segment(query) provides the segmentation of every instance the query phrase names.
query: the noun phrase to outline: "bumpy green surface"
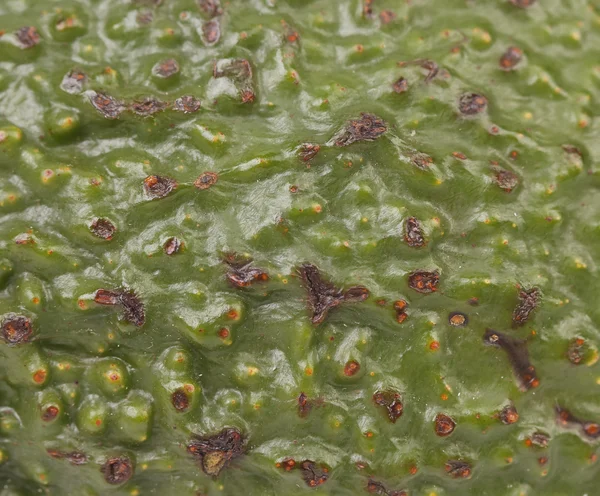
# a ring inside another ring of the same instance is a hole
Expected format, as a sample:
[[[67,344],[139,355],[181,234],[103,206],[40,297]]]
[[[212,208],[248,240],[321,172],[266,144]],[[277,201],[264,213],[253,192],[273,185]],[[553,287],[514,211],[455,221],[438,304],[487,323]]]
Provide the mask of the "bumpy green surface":
[[[556,403],[584,420],[600,421],[600,371],[592,353],[600,338],[598,259],[600,244],[600,120],[600,19],[597,1],[539,0],[526,10],[503,0],[375,0],[370,18],[358,0],[232,0],[223,5],[220,41],[208,48],[201,38],[202,14],[193,0],[164,0],[160,6],[126,0],[3,0],[0,7],[0,183],[0,315],[19,314],[32,319],[33,341],[13,347],[0,342],[0,495],[194,494],[229,495],[364,494],[369,476],[412,495],[567,496],[599,494],[598,444],[555,423]],[[125,101],[151,96],[168,102],[188,93],[202,100],[201,111],[187,115],[169,110],[144,118],[125,111],[117,120],[105,119],[84,95],[61,90],[62,77],[74,68],[89,76],[84,91],[102,91]],[[320,326],[313,326],[296,269],[302,262],[315,263],[340,288],[361,284],[372,291],[367,302],[341,305]],[[237,459],[214,480],[203,473],[185,448],[192,434],[212,434],[234,426],[248,437],[247,454]],[[481,340],[486,326],[529,340],[529,352],[541,382],[537,388],[520,392],[505,353]],[[335,148],[331,138],[362,111],[375,114],[387,121],[388,131],[376,141]],[[146,323],[139,328],[122,320],[119,308],[94,304],[95,290],[133,288],[146,306]],[[271,280],[238,290],[225,281],[224,252],[247,253]],[[255,102],[243,103],[233,80],[213,78],[213,61],[230,57],[247,59],[252,67]],[[279,470],[275,464],[288,457],[329,465],[330,480],[314,490],[305,485],[298,471]],[[517,302],[517,285],[541,288],[542,302],[525,326],[511,330],[511,314]],[[99,467],[112,456],[129,456],[134,463],[134,476],[120,487],[106,484]],[[393,425],[371,399],[374,391],[395,388],[404,402],[404,415]],[[415,269],[440,270],[439,291],[425,296],[408,289],[407,274]],[[179,186],[165,198],[149,200],[142,181],[152,173],[173,178]],[[467,119],[457,111],[458,97],[468,91],[487,96],[487,111]],[[405,244],[402,225],[409,215],[421,220],[428,245],[418,250]],[[586,362],[575,367],[565,357],[570,340],[579,337],[593,350]],[[95,217],[108,217],[118,229],[111,241],[94,237],[87,228]],[[492,161],[518,175],[519,183],[510,194],[496,186]],[[41,38],[37,46],[21,50],[12,33],[24,26],[36,26]],[[451,479],[443,468],[448,459],[466,460],[473,466],[471,479]],[[173,81],[154,77],[152,67],[165,58],[177,59],[181,72]],[[501,71],[498,58],[513,44],[523,49],[523,60],[514,71]],[[433,418],[442,411],[458,423],[450,437],[436,437]],[[46,449],[86,453],[89,462],[81,466],[48,456]],[[323,145],[309,167],[297,157],[297,147],[305,141]],[[191,409],[181,414],[170,403],[173,390],[188,388]],[[219,181],[206,191],[193,188],[194,179],[206,170],[219,173]],[[494,415],[512,401],[521,416],[516,424],[504,425]],[[323,403],[302,419],[297,412],[299,392]],[[408,61],[431,59],[441,67],[438,76],[426,84],[426,70]],[[525,439],[538,430],[551,436],[548,448],[526,447]],[[184,242],[183,252],[166,256],[162,244],[174,235]],[[468,313],[469,325],[458,329],[447,324],[452,310]],[[409,317],[400,325],[390,304],[405,298]],[[350,359],[362,365],[355,377],[345,377],[342,370]],[[422,171],[411,159],[419,151],[434,161]],[[409,90],[398,95],[391,86],[403,75]],[[41,416],[52,404],[59,409],[54,421]],[[388,25],[378,17],[386,9],[397,15]],[[153,13],[149,23],[138,23],[138,14]],[[563,144],[576,147],[583,156],[564,151]],[[61,29],[70,16],[75,27]]]

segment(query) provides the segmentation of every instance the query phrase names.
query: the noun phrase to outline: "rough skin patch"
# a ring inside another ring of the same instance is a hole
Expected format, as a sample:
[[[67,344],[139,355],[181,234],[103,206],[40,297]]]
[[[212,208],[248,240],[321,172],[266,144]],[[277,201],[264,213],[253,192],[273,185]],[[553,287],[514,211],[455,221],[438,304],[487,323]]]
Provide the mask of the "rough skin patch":
[[[100,289],[96,291],[94,301],[99,304],[104,305],[121,305],[123,312],[123,319],[139,327],[145,323],[145,316],[144,305],[133,291],[127,290],[110,290]]]
[[[305,143],[300,146],[298,151],[298,155],[301,160],[305,162],[308,162],[317,155],[320,150],[320,145],[311,143]]]
[[[374,114],[366,113],[360,113],[360,119],[350,120],[341,134],[335,140],[335,145],[339,147],[348,146],[356,142],[365,141],[373,141],[383,135],[387,130],[387,125],[383,120]]]
[[[72,70],[64,76],[61,85],[61,89],[66,92],[70,94],[78,94],[82,92],[85,84],[87,83],[88,79],[86,74],[80,71]]]
[[[262,282],[266,281],[270,278],[267,273],[260,269],[253,267],[251,259],[242,259],[234,254],[230,254],[225,257],[223,261],[230,268],[226,275],[227,280],[233,285],[238,288],[248,287],[255,282]]]
[[[447,474],[453,478],[470,478],[471,474],[471,466],[467,463],[462,461],[452,460],[448,460],[445,465],[445,470]]]
[[[532,313],[539,305],[541,298],[541,291],[536,286],[528,290],[524,289],[520,289],[518,295],[519,302],[513,312],[512,317],[513,326],[515,327],[524,325],[527,321]]]
[[[90,98],[92,104],[106,119],[117,119],[126,108],[125,104],[122,102],[105,93],[99,92],[92,95]]]
[[[438,413],[435,419],[435,431],[438,436],[443,437],[449,436],[455,430],[456,424],[454,420],[449,416],[442,413]]]
[[[138,115],[143,116],[150,116],[165,110],[169,105],[165,102],[161,101],[151,97],[147,97],[142,100],[138,101],[134,101],[129,107],[132,112]]]
[[[28,27],[23,27],[17,30],[15,34],[16,37],[19,42],[22,49],[29,49],[39,44],[40,38],[38,31],[35,27],[30,26]]]
[[[466,116],[473,116],[484,112],[487,108],[488,103],[487,98],[481,95],[474,93],[467,93],[462,95],[459,99],[458,106],[460,113]]]
[[[3,340],[10,345],[14,345],[26,343],[30,341],[33,334],[31,320],[25,316],[10,314],[3,320],[1,331]]]
[[[423,247],[425,244],[425,240],[423,234],[422,228],[420,222],[414,217],[408,217],[405,223],[404,234],[405,243],[412,247]]]
[[[517,66],[522,60],[523,56],[523,51],[519,48],[514,46],[510,46],[502,55],[500,58],[499,63],[501,69],[507,71],[514,70]]]
[[[428,294],[437,291],[439,283],[439,273],[437,270],[432,272],[420,270],[409,273],[408,282],[410,288],[422,294]]]
[[[93,220],[90,226],[91,232],[98,237],[107,240],[111,240],[117,230],[115,226],[112,222],[105,218],[98,218]]]
[[[208,189],[212,186],[217,183],[218,179],[218,174],[211,172],[204,172],[195,180],[194,185],[197,189],[202,190]]]
[[[391,422],[394,423],[403,415],[403,405],[400,394],[396,392],[387,390],[389,391],[377,391],[373,396],[373,400],[375,404],[385,409],[388,417]]]
[[[227,467],[232,460],[240,456],[244,453],[245,445],[245,441],[240,431],[234,428],[226,428],[217,434],[210,436],[194,436],[188,444],[187,449],[190,454],[199,461],[202,469],[207,475],[217,477],[223,469]]]
[[[201,107],[201,101],[190,95],[186,95],[176,99],[173,104],[173,109],[179,112],[188,113],[193,113],[198,111]]]
[[[144,189],[148,197],[152,199],[158,199],[166,197],[167,195],[177,187],[177,182],[171,178],[155,175],[151,175],[144,179],[144,184],[143,182]]]
[[[315,266],[311,264],[304,264],[299,267],[298,271],[308,295],[309,302],[312,312],[312,316],[311,320],[313,324],[319,324],[323,322],[327,316],[330,310],[338,306],[345,301],[363,301],[368,298],[369,292],[366,288],[359,286],[351,287],[345,292],[322,278],[319,269]]]

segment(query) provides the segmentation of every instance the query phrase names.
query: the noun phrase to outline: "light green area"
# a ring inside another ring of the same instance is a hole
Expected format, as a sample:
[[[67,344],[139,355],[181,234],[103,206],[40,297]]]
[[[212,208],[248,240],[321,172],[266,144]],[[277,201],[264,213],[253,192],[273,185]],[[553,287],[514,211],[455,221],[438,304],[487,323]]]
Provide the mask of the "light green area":
[[[572,365],[565,356],[570,339],[581,337],[594,347],[600,342],[598,260],[600,241],[600,5],[593,0],[539,0],[527,10],[503,0],[374,0],[374,18],[365,19],[359,0],[232,0],[223,5],[220,42],[207,48],[201,40],[201,13],[193,0],[165,0],[159,7],[127,0],[3,0],[0,7],[0,129],[0,315],[12,312],[32,318],[35,341],[14,348],[0,342],[0,495],[122,495],[351,495],[364,493],[368,475],[418,496],[590,496],[598,493],[600,465],[589,460],[599,447],[555,423],[554,406],[559,403],[583,419],[600,421],[600,365]],[[117,120],[106,120],[83,95],[63,92],[60,81],[75,68],[90,78],[83,91],[102,91],[125,101],[150,96],[170,102],[187,93],[203,101],[201,111],[187,115],[168,110],[146,119],[126,112]],[[324,324],[313,327],[295,267],[308,260],[339,286],[366,285],[372,298],[333,310]],[[184,449],[192,433],[211,434],[229,425],[248,435],[248,452],[212,481]],[[530,339],[529,351],[541,381],[539,388],[520,393],[505,353],[482,342],[485,327]],[[376,114],[388,123],[388,132],[376,141],[336,149],[330,139],[362,111]],[[140,329],[121,320],[119,308],[93,304],[95,289],[134,288],[146,306],[146,323]],[[272,280],[240,291],[226,283],[222,252],[248,253]],[[245,57],[252,65],[256,100],[243,105],[231,80],[213,78],[213,60]],[[274,465],[287,456],[329,465],[331,478],[317,490],[306,487],[298,471],[285,472]],[[541,288],[543,304],[522,329],[510,330],[511,313],[517,302],[517,284]],[[106,485],[99,468],[107,457],[125,455],[135,461],[135,476],[123,486]],[[404,415],[393,425],[371,401],[373,392],[393,387],[403,395]],[[440,270],[440,291],[423,296],[407,288],[407,274],[415,269]],[[162,200],[148,200],[142,182],[151,173],[175,178],[179,187]],[[488,97],[487,112],[463,119],[456,109],[460,94],[473,91]],[[422,221],[428,244],[415,250],[403,242],[402,222],[411,215]],[[494,184],[491,160],[519,175],[519,185],[509,194]],[[465,459],[473,464],[471,480],[451,480],[443,470],[447,459]],[[22,26],[37,26],[41,43],[25,51],[14,45],[13,33]],[[95,217],[108,217],[118,228],[110,242],[94,237],[87,228]],[[182,73],[171,82],[153,77],[152,66],[167,58],[177,59]],[[499,57],[512,44],[523,49],[524,59],[514,72],[500,71]],[[450,438],[436,437],[432,422],[438,411],[451,415],[458,424]],[[78,467],[46,455],[46,448],[87,453],[90,462]],[[192,385],[189,412],[177,413],[169,401],[173,390]],[[323,146],[309,168],[297,158],[295,149],[306,140]],[[300,392],[325,401],[305,418],[298,417],[296,399]],[[398,64],[424,58],[436,61],[442,72],[427,85],[422,67]],[[519,410],[519,422],[507,427],[492,416],[511,400]],[[523,440],[538,429],[552,435],[547,450],[527,448]],[[219,173],[219,183],[203,192],[192,187],[196,177],[206,170]],[[184,251],[169,258],[161,245],[173,235],[184,241]],[[62,412],[51,424],[40,420],[40,405],[57,404]],[[468,313],[467,328],[451,328],[446,321],[451,311]],[[391,303],[407,299],[409,318],[398,325]],[[430,171],[419,170],[410,160],[417,151],[433,157]],[[362,372],[349,379],[342,374],[347,360],[359,361]],[[401,75],[409,81],[408,92],[396,95],[391,86]],[[298,44],[286,41],[282,20],[300,35]],[[377,15],[388,8],[397,18],[384,26]],[[152,11],[153,21],[141,27],[135,17]],[[564,152],[563,144],[578,147],[583,158]],[[14,239],[26,232],[34,243],[17,244]],[[71,29],[56,29],[68,16],[74,16]],[[118,383],[107,380],[107,369],[120,372]],[[48,370],[41,384],[32,379],[37,370]],[[239,321],[226,317],[231,308],[239,312]],[[217,334],[222,327],[230,329],[227,340]]]

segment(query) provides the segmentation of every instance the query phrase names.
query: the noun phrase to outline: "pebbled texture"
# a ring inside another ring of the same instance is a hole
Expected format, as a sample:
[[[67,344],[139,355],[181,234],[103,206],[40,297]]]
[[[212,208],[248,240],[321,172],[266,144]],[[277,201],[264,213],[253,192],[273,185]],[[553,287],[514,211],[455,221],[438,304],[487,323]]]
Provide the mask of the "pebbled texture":
[[[600,161],[600,7],[595,1],[335,0],[13,0],[0,2],[0,302],[2,322],[17,315],[32,322],[22,343],[0,342],[0,490],[2,495],[239,495],[367,494],[370,486],[380,494],[504,496],[596,495],[600,471],[597,436],[600,411],[599,327]],[[365,287],[372,296],[357,304],[341,304],[316,327],[297,270],[304,263],[314,264],[338,288]],[[210,461],[210,477],[186,450],[191,440],[219,435],[225,429],[237,429],[244,438],[245,455]],[[484,343],[485,328],[524,341],[539,385],[521,392],[505,350]],[[237,252],[269,278],[242,288],[228,282],[225,255]],[[539,287],[541,299],[521,327],[511,327],[521,291]],[[98,288],[134,295],[143,307],[94,303]],[[402,416],[393,421],[372,396],[380,390],[400,395]],[[422,294],[409,288],[409,274],[438,272],[437,290]],[[405,222],[418,218],[425,243],[417,249],[405,242]],[[436,416],[442,412],[456,424],[450,436],[436,436]],[[149,194],[143,181],[163,177],[172,187]],[[518,410],[518,421],[505,423],[507,404]],[[100,218],[108,223],[98,237],[89,229]],[[297,460],[296,470],[277,469],[284,460]],[[372,120],[349,129],[363,114]]]

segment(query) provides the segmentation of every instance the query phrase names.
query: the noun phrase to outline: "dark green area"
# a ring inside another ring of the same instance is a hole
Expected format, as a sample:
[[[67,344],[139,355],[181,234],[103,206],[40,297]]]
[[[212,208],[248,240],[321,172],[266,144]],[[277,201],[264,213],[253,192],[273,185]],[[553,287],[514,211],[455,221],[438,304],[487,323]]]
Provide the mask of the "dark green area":
[[[0,194],[0,315],[21,314],[32,319],[34,341],[13,347],[0,342],[0,495],[237,495],[364,494],[369,475],[412,496],[591,496],[599,493],[598,445],[556,424],[554,407],[559,404],[585,420],[600,422],[600,374],[596,349],[600,340],[600,269],[600,5],[593,0],[539,0],[524,10],[504,0],[374,0],[370,19],[359,0],[233,0],[223,4],[220,41],[207,47],[202,38],[203,16],[195,1],[65,0],[7,0],[0,2]],[[310,261],[339,287],[367,286],[371,299],[335,308],[323,324],[313,327],[295,267]],[[213,480],[204,474],[185,449],[192,434],[214,434],[225,427],[236,427],[248,436],[248,452]],[[168,102],[189,94],[203,102],[199,113],[185,114],[169,109],[146,118],[128,112],[108,121],[89,102],[94,90],[126,102],[150,96]],[[486,326],[529,340],[530,356],[540,379],[539,387],[521,393],[504,351],[482,344]],[[133,288],[146,306],[146,323],[140,328],[121,320],[121,309],[93,303],[95,290]],[[384,118],[389,128],[379,140],[335,148],[332,137],[363,111]],[[241,290],[227,283],[221,257],[226,251],[249,255],[272,279]],[[212,77],[215,59],[246,58],[253,68],[254,103],[242,103],[235,80]],[[305,486],[298,471],[285,472],[274,465],[287,457],[329,465],[331,478],[316,490]],[[511,314],[517,303],[517,286],[541,288],[542,304],[523,327],[511,329]],[[106,458],[127,455],[134,461],[135,476],[122,486],[108,486],[99,470]],[[401,392],[405,414],[393,425],[371,399],[375,391],[389,388]],[[440,270],[439,292],[424,296],[408,289],[407,275],[416,269]],[[149,200],[142,185],[149,174],[172,177],[179,186],[165,198]],[[458,98],[468,91],[487,97],[487,111],[467,119],[458,113]],[[403,242],[403,222],[412,215],[421,221],[428,245],[417,250]],[[93,236],[88,227],[95,217],[108,217],[118,229],[110,242]],[[472,463],[472,478],[452,480],[443,469],[449,458]],[[41,42],[32,48],[20,49],[13,33],[23,26],[36,26]],[[73,69],[88,75],[82,94],[64,92],[60,82]],[[494,184],[496,166],[515,172],[520,184],[509,194]],[[451,415],[458,425],[450,437],[436,437],[433,420],[439,411]],[[524,59],[512,72],[500,70],[499,59],[509,46],[521,47]],[[584,362],[576,367],[566,358],[570,341],[579,337],[589,346]],[[47,455],[46,449],[84,452],[90,460],[80,467]],[[181,72],[173,78],[157,78],[152,67],[169,57],[177,60]],[[296,399],[301,391],[324,404],[300,419]],[[175,411],[170,394],[185,386],[191,391],[188,412]],[[516,424],[504,425],[494,416],[511,401],[521,416]],[[303,141],[322,145],[309,167],[296,155]],[[547,449],[526,447],[525,439],[538,430],[552,436]],[[204,191],[192,183],[204,170],[219,173],[218,183]],[[174,235],[185,243],[182,253],[166,256],[162,245]],[[435,60],[441,72],[426,84],[427,71],[411,60]],[[466,328],[450,327],[447,314],[458,310],[469,316]],[[391,303],[406,299],[408,318],[398,325]],[[424,171],[412,163],[415,153],[428,154],[434,162]],[[357,376],[344,377],[343,368],[350,359],[362,365]],[[58,406],[59,415],[49,423],[40,418],[47,405]],[[402,76],[409,82],[407,92],[396,94],[391,85]],[[378,16],[386,9],[397,16],[387,25]],[[285,37],[297,31],[296,43]]]

